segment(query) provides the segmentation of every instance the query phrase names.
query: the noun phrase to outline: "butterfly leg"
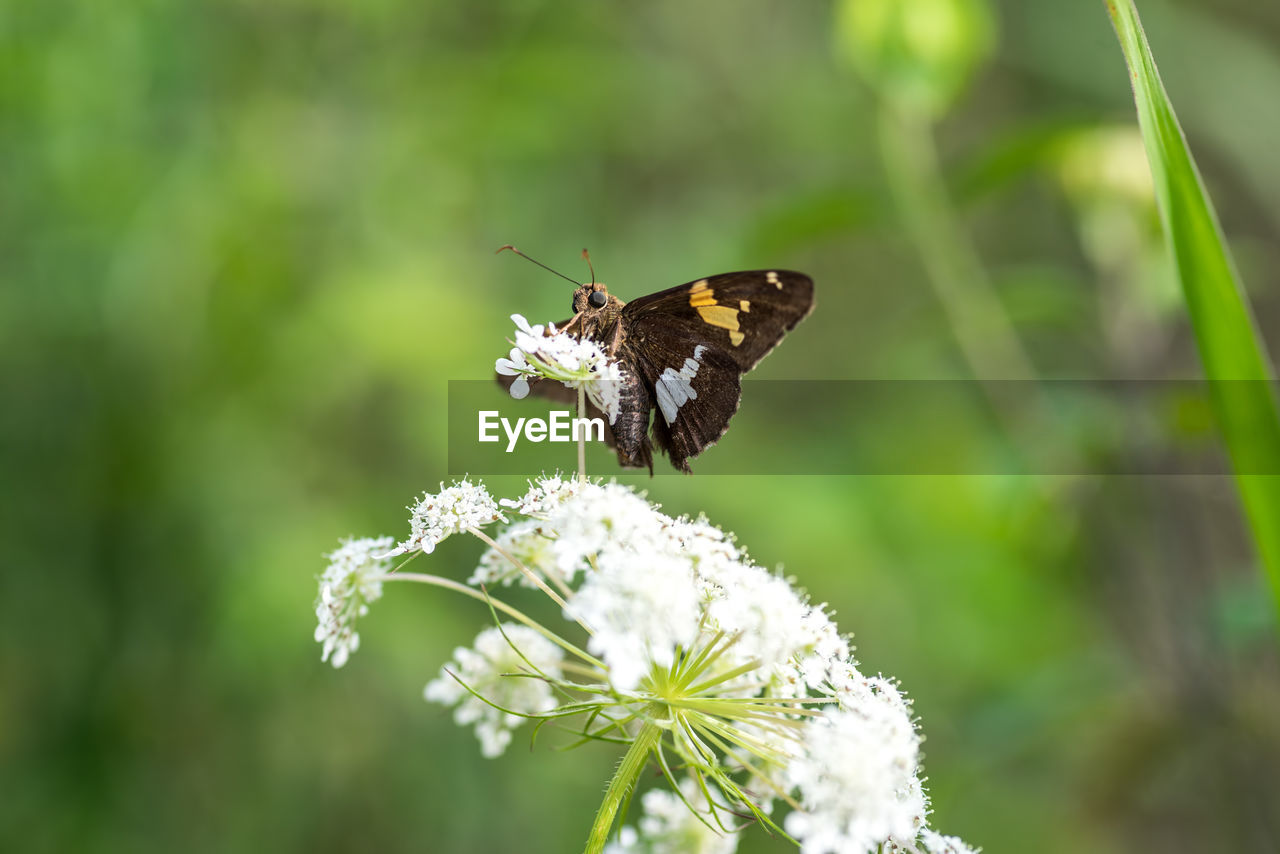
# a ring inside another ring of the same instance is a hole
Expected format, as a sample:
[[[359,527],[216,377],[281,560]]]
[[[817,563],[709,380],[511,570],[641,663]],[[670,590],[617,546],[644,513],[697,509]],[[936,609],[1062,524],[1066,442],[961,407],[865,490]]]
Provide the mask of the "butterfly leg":
[[[577,313],[568,321],[561,325],[557,326],[557,331],[564,333],[569,333],[577,335],[581,332],[582,313]]]
[[[624,324],[618,323],[615,327],[610,343],[607,349],[607,354],[610,359],[615,359],[625,337]]]

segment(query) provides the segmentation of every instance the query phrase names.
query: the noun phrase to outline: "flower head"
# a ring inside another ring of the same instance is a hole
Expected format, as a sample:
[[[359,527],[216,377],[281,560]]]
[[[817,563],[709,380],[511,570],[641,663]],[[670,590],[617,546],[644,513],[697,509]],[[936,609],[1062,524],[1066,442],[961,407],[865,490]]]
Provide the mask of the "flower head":
[[[663,529],[671,520],[629,488],[613,483],[603,485],[590,483],[582,485],[549,514],[548,526],[557,532],[556,554],[561,569],[567,573],[587,567],[589,561],[604,552],[632,552],[656,549],[666,550]]]
[[[530,481],[530,489],[519,499],[501,499],[499,503],[504,507],[510,508],[523,515],[545,518],[565,500],[578,494],[585,487],[598,485],[571,477],[565,477],[557,473]]]
[[[442,669],[440,676],[425,686],[424,699],[455,707],[454,718],[459,725],[474,724],[483,755],[491,758],[502,754],[511,739],[513,730],[529,716],[545,712],[555,707],[552,690],[546,679],[559,679],[563,652],[535,630],[522,625],[508,623],[483,630],[475,639],[474,648],[456,648],[453,663]],[[476,694],[483,696],[488,702],[479,699]]]
[[[411,535],[387,555],[394,556],[418,549],[430,555],[437,544],[453,534],[484,526],[505,519],[498,506],[485,487],[464,479],[445,489],[441,483],[441,491],[435,494],[427,493],[411,508]]]
[[[522,498],[500,502],[523,517],[490,538],[477,529],[505,518],[485,488],[465,480],[422,499],[413,509],[411,537],[393,552],[428,551],[451,534],[470,530],[490,545],[469,581],[473,585],[531,583],[554,599],[568,623],[563,630],[539,624],[507,603],[447,579],[413,573],[412,579],[463,592],[520,621],[485,630],[425,687],[425,698],[454,707],[455,721],[474,726],[484,756],[498,756],[510,742],[513,729],[531,716],[570,731],[583,743],[604,739],[630,745],[609,793],[625,793],[652,757],[668,775],[677,767],[692,775],[678,790],[644,795],[645,816],[621,833],[610,854],[731,854],[741,816],[777,828],[770,811],[776,797],[793,807],[782,823],[806,854],[889,853],[972,854],[961,841],[931,831],[920,763],[920,737],[910,705],[893,680],[863,674],[823,604],[814,604],[789,578],[755,564],[733,537],[703,519],[673,518],[629,487],[552,476],[536,479]],[[353,624],[379,594],[385,571],[387,538],[344,544],[323,578],[317,635],[338,667],[359,642]],[[543,336],[538,328],[520,324],[518,342],[532,349]],[[609,827],[596,827],[592,852],[603,849]]]
[[[698,576],[704,592],[708,625],[740,638],[727,657],[727,662],[737,666],[749,661],[755,662],[757,671],[751,675],[757,681],[768,682],[772,696],[800,697],[826,679],[831,662],[846,662],[849,655],[848,644],[820,606],[814,606],[784,578],[763,568],[742,561],[714,557],[698,562]]]
[[[618,362],[612,360],[595,342],[557,330],[553,324],[531,326],[522,315],[515,314],[510,317],[516,325],[513,348],[507,357],[496,360],[494,369],[499,375],[515,377],[510,388],[511,396],[519,400],[529,393],[529,379],[542,378],[557,381],[570,388],[582,388],[590,400],[614,423],[618,414],[624,375]]]
[[[610,683],[619,691],[632,691],[654,668],[671,669],[679,650],[691,648],[699,633],[700,599],[691,566],[677,557],[659,552],[617,550],[604,552],[598,557],[599,569],[589,574],[566,608],[566,616],[593,629],[587,648],[601,657],[608,666]]]
[[[381,554],[392,546],[392,537],[348,539],[329,556],[330,563],[320,578],[320,590],[315,609],[318,624],[314,636],[316,641],[323,643],[322,661],[330,661],[335,668],[341,668],[359,645],[359,636],[355,629],[356,621],[368,613],[368,604],[382,596],[382,584],[377,578],[389,569],[389,562]]]
[[[883,680],[849,680],[838,692],[838,704],[804,726],[802,750],[786,767],[782,776],[789,787],[796,789],[803,809],[788,815],[785,828],[800,841],[803,854],[873,850],[891,838],[914,839],[921,828],[918,822],[924,810],[922,790],[918,785],[919,737],[908,707],[899,693]]]

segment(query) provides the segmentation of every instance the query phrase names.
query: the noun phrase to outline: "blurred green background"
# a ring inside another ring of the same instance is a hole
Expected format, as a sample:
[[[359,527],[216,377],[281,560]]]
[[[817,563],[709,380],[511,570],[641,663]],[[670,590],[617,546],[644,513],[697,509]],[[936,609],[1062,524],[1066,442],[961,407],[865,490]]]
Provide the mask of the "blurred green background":
[[[321,664],[312,638],[315,577],[340,535],[404,534],[407,501],[445,476],[446,381],[487,377],[516,310],[537,321],[567,316],[568,285],[493,249],[508,241],[576,277],[587,245],[601,277],[624,299],[718,271],[778,265],[808,271],[817,280],[819,309],[754,376],[773,379],[1042,377],[1162,379],[1200,376],[1183,308],[1163,255],[1124,66],[1102,2],[902,0],[916,22],[877,20],[884,2],[421,2],[334,0],[0,2],[0,529],[5,547],[0,626],[0,847],[7,851],[578,851],[617,755],[600,745],[567,754],[520,743],[495,762],[419,692],[446,657],[488,621],[483,609],[437,591],[392,587],[361,628],[363,647],[342,672]],[[992,852],[1280,850],[1280,673],[1274,617],[1229,477],[1034,477],[661,477],[641,480],[670,513],[706,512],[768,565],[784,565],[854,633],[864,668],[901,677],[923,719],[936,825]],[[1280,337],[1280,6],[1237,0],[1140,3],[1158,61],[1216,202],[1274,358]],[[1122,442],[1103,410],[1002,414],[1007,427],[1103,455]],[[429,559],[432,571],[464,579],[480,544],[453,539]],[[718,454],[759,437],[749,399]],[[756,828],[744,834],[742,852],[792,851]],[[1210,427],[1176,408],[1162,414],[1197,442]],[[855,417],[849,434],[889,444],[903,439]],[[523,485],[508,477],[489,484],[508,495]]]

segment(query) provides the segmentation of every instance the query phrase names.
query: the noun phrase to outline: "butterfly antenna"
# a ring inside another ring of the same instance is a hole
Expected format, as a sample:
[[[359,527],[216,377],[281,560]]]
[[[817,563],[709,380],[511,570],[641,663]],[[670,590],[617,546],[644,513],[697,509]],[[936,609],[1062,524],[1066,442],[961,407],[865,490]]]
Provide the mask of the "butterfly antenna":
[[[582,255],[583,259],[587,262],[591,276],[591,283],[593,286],[596,282],[594,270],[587,249],[583,248]]]
[[[554,274],[571,282],[577,286],[582,284],[573,279],[557,271],[525,254],[511,244],[500,247],[495,254],[500,253],[505,250],[509,250],[521,257]]]

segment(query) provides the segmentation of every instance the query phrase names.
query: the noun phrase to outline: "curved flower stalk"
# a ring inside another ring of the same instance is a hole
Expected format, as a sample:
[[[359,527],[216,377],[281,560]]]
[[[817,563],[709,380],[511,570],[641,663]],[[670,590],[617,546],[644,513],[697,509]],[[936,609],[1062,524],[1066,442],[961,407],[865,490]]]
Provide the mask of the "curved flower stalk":
[[[795,841],[804,854],[859,852],[968,852],[963,843],[929,829],[916,720],[895,681],[862,673],[823,605],[812,603],[786,579],[753,563],[733,538],[704,519],[673,518],[626,486],[555,476],[537,479],[523,497],[496,502],[480,484],[463,481],[423,498],[412,509],[411,536],[393,552],[411,555],[393,571],[382,554],[391,538],[350,542],[338,551],[322,583],[317,639],[325,643],[324,656],[340,667],[359,643],[351,628],[388,581],[411,581],[450,589],[490,606],[494,619],[469,648],[460,648],[423,692],[427,700],[452,707],[458,724],[473,725],[484,756],[500,755],[521,725],[569,734],[576,744],[604,741],[626,747],[588,837],[586,852],[731,854],[744,827],[758,822]],[[489,546],[468,584],[402,569],[453,532],[474,534]],[[519,583],[542,591],[559,604],[563,625],[545,625],[489,594],[486,585]],[[672,787],[643,795],[639,821],[627,826],[624,812],[646,766],[661,771]],[[507,519],[500,507],[516,517],[492,538],[481,528]]]
[[[560,382],[568,388],[581,390],[608,417],[611,424],[616,422],[619,410],[623,373],[618,363],[614,361],[594,342],[556,329],[554,323],[531,325],[522,315],[514,314],[510,317],[516,325],[514,346],[507,357],[496,360],[495,369],[499,375],[516,377],[509,388],[512,398],[523,399],[529,392],[529,380],[541,378]]]

